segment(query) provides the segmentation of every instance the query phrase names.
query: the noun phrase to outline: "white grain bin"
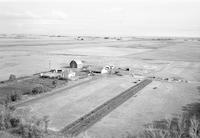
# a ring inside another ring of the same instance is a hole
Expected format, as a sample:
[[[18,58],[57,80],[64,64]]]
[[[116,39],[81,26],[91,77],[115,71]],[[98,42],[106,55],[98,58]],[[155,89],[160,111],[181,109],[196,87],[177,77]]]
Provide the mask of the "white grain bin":
[[[104,69],[101,70],[101,74],[107,74],[111,72],[111,70],[110,66],[106,66],[102,68]]]

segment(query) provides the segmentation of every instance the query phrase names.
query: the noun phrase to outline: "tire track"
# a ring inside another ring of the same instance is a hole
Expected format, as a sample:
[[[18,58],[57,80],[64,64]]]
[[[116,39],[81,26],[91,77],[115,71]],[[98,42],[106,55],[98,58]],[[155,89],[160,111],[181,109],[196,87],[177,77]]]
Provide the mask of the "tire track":
[[[131,87],[125,91],[101,105],[96,108],[87,114],[83,116],[77,120],[67,126],[60,131],[62,133],[66,136],[76,136],[87,129],[91,126],[97,122],[105,116],[115,109],[120,105],[129,99],[139,91],[152,82],[152,80],[148,79],[146,79],[141,82]]]

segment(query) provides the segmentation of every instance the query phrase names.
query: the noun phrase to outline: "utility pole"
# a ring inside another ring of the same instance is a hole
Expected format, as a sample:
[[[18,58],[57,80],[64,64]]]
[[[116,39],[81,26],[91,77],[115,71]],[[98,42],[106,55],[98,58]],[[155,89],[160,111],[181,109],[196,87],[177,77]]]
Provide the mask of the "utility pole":
[[[49,60],[49,71],[51,68],[51,60]]]

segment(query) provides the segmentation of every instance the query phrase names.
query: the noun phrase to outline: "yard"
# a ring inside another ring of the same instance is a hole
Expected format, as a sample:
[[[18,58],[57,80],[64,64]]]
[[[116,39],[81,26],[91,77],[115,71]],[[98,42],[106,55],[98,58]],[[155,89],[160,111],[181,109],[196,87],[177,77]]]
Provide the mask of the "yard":
[[[0,103],[6,102],[4,101],[11,95],[15,94],[23,97],[22,95],[34,95],[38,92],[34,93],[34,90],[38,89],[39,92],[38,93],[41,93],[50,91],[55,88],[67,84],[67,81],[65,80],[52,79],[46,78],[39,78],[38,76],[34,76],[29,79],[17,81],[14,81],[10,83],[8,83],[8,85],[1,86],[0,89]],[[12,100],[10,101],[14,101],[16,100]]]

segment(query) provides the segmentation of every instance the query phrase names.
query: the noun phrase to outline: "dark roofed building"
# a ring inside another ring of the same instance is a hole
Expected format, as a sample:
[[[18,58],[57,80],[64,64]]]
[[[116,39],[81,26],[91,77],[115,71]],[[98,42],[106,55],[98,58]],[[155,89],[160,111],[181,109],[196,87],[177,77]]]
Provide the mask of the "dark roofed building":
[[[72,60],[70,63],[70,68],[83,68],[83,62],[80,60]]]

